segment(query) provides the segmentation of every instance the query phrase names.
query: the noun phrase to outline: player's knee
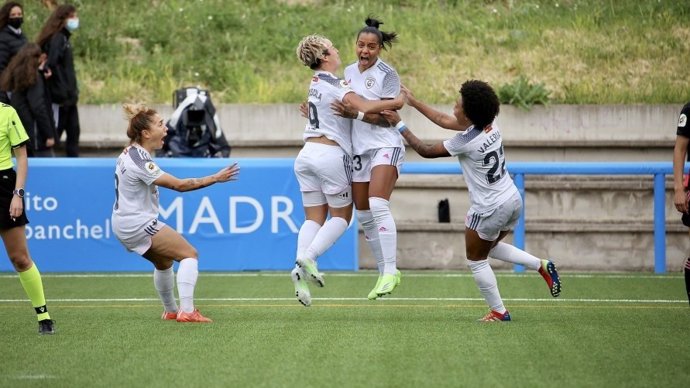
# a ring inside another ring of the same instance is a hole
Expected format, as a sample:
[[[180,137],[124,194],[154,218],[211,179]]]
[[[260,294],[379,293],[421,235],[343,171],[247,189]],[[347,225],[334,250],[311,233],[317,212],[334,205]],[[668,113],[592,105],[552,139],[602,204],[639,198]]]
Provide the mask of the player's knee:
[[[190,247],[186,249],[182,256],[185,258],[199,259],[197,249],[191,246]]]
[[[391,213],[390,208],[389,201],[382,198],[376,197],[370,197],[369,200],[369,205],[374,219],[385,217],[389,216]]]
[[[17,272],[23,272],[29,270],[33,264],[33,263],[28,254],[28,252],[18,252],[9,256],[11,262],[13,266]]]

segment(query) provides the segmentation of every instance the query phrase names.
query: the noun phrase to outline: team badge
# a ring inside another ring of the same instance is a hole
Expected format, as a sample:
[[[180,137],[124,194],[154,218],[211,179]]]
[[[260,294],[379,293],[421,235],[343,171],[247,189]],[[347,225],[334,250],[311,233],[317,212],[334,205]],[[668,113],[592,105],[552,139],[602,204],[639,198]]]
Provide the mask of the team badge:
[[[146,171],[152,174],[153,174],[159,171],[159,167],[152,161],[148,161],[150,162],[145,163],[145,167]]]
[[[678,127],[685,127],[687,123],[687,118],[686,114],[681,114],[679,118],[678,125]]]
[[[376,83],[374,78],[372,77],[367,77],[365,81],[365,86],[367,89],[371,89],[375,84]]]
[[[343,88],[348,88],[349,86],[347,81],[345,80],[340,80],[340,86]]]
[[[316,82],[315,83],[319,81],[319,80],[318,76],[313,76],[312,81],[312,82]]]

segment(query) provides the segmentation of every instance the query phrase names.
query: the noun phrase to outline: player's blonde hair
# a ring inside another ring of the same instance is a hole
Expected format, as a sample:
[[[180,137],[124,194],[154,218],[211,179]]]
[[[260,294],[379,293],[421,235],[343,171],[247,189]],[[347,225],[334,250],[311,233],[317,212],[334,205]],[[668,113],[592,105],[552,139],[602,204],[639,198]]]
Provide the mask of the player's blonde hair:
[[[135,142],[139,142],[141,138],[141,132],[144,130],[149,128],[153,120],[153,116],[157,114],[155,110],[147,107],[146,105],[139,103],[126,103],[122,105],[125,117],[129,122],[127,130],[127,135],[130,140],[130,143]]]
[[[321,65],[321,61],[328,52],[328,46],[329,40],[323,36],[314,34],[304,37],[297,46],[296,53],[299,60],[306,66],[313,70],[317,69]]]

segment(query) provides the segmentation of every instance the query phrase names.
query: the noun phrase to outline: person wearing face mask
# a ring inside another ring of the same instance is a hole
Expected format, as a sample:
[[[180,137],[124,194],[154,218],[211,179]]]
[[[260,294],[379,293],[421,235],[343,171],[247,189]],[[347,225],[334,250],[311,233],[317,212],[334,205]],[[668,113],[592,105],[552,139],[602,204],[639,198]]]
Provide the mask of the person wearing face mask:
[[[0,73],[2,73],[14,55],[27,43],[27,39],[21,29],[23,22],[23,7],[19,2],[9,1],[4,3],[0,9]],[[4,91],[0,93],[0,102],[9,103],[9,97]]]
[[[43,68],[46,57],[37,44],[32,42],[24,45],[11,61],[0,77],[0,89],[10,91],[10,105],[15,108],[30,139],[27,149],[28,156],[49,157],[54,156],[53,149],[55,134],[55,129],[44,79]]]
[[[47,55],[47,59],[44,70],[52,104],[57,133],[56,141],[60,140],[62,133],[66,132],[65,149],[67,157],[79,157],[79,146],[80,126],[77,105],[79,93],[74,65],[72,48],[69,40],[72,34],[79,26],[79,22],[76,7],[72,5],[66,4],[57,7],[49,17],[37,37],[36,42]]]

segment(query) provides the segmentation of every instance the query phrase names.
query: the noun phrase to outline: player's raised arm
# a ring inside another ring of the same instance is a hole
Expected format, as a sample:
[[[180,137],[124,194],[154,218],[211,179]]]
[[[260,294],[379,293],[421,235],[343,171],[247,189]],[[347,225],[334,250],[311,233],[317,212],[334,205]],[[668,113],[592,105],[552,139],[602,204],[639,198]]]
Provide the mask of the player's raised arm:
[[[467,129],[467,126],[458,122],[455,116],[441,112],[433,108],[424,102],[416,98],[411,90],[401,84],[401,93],[404,95],[406,103],[417,110],[431,121],[442,128],[460,131]]]

